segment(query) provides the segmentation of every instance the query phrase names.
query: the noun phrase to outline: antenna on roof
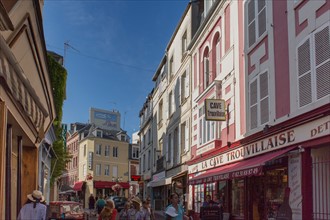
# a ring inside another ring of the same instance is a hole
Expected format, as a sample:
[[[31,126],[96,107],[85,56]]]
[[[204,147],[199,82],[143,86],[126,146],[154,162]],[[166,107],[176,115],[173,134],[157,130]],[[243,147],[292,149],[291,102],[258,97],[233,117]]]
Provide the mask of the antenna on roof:
[[[65,41],[67,42],[64,42],[64,53],[63,66],[65,66],[66,57],[67,49],[71,48],[72,49],[80,53],[81,52],[69,44],[69,41]]]

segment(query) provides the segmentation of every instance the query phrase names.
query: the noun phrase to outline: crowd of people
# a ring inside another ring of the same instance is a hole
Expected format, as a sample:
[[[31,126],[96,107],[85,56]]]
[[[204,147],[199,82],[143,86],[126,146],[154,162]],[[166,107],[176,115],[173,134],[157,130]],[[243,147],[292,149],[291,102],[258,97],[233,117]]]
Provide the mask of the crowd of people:
[[[95,197],[92,194],[89,198],[89,210],[97,210],[98,220],[115,220],[117,215],[119,216],[119,220],[155,220],[154,213],[150,206],[150,199],[148,199],[141,201],[139,197],[137,196],[130,198],[125,204],[123,209],[118,213],[115,207],[113,200],[109,199],[105,200],[102,195]]]

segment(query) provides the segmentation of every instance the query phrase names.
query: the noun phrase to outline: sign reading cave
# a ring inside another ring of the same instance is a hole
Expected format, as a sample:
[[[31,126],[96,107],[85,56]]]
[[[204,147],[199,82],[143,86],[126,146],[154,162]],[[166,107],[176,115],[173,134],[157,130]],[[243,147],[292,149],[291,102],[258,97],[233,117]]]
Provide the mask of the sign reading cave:
[[[221,99],[205,99],[205,119],[208,121],[224,121],[226,120],[225,107],[225,101]]]

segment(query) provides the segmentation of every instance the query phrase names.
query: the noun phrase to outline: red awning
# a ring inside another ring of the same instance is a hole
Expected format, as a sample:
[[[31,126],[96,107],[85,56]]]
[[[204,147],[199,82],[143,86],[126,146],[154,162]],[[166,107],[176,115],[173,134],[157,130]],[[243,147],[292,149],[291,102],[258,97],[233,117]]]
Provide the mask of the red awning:
[[[189,185],[193,185],[223,180],[248,176],[261,175],[262,167],[266,162],[276,158],[277,157],[286,153],[297,146],[292,146],[294,147],[289,147],[281,150],[265,154],[248,159],[213,169],[208,170],[204,173],[189,180]]]
[[[107,181],[94,181],[94,188],[98,188],[101,189],[106,188],[110,188],[117,183],[117,182]],[[127,188],[128,190],[129,186],[129,183],[125,182],[118,182],[118,184],[121,185],[122,188]]]
[[[84,181],[78,181],[80,182],[76,182],[73,187],[73,190],[78,191],[82,191],[82,188]]]

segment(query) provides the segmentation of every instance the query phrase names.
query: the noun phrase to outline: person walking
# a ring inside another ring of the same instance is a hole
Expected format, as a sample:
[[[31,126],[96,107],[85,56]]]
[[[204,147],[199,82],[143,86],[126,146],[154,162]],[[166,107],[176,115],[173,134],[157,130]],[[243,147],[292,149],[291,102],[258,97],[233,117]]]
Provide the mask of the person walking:
[[[114,200],[108,199],[106,202],[106,204],[102,210],[98,218],[98,220],[116,220],[117,210],[115,209],[115,205],[113,201]]]
[[[179,197],[177,193],[173,193],[172,195],[171,193],[170,200],[171,204],[168,206],[165,212],[166,214],[166,219],[169,220],[183,220],[190,219],[184,214],[184,210],[181,204],[179,204]],[[173,207],[174,209],[175,212],[173,212]],[[178,215],[174,215],[174,213],[176,214]]]
[[[141,201],[138,196],[134,197],[131,201],[132,203],[132,208],[129,209],[128,214],[128,220],[143,220],[143,212],[141,210]]]
[[[130,203],[128,202],[126,202],[124,206],[124,207],[119,214],[119,220],[128,220],[129,213],[128,212],[130,208]]]
[[[95,208],[95,199],[92,193],[89,198],[89,208],[90,210],[94,210]]]
[[[44,200],[44,196],[43,196],[41,191],[35,190],[31,193],[32,194],[27,195],[27,201],[23,207],[21,209],[17,218],[17,220],[46,220],[46,215],[47,207],[43,204]]]
[[[149,200],[144,200],[142,204],[143,220],[153,220],[155,219],[153,210],[151,209]]]
[[[96,203],[97,213],[100,214],[106,203],[101,194],[99,197],[99,198]]]

